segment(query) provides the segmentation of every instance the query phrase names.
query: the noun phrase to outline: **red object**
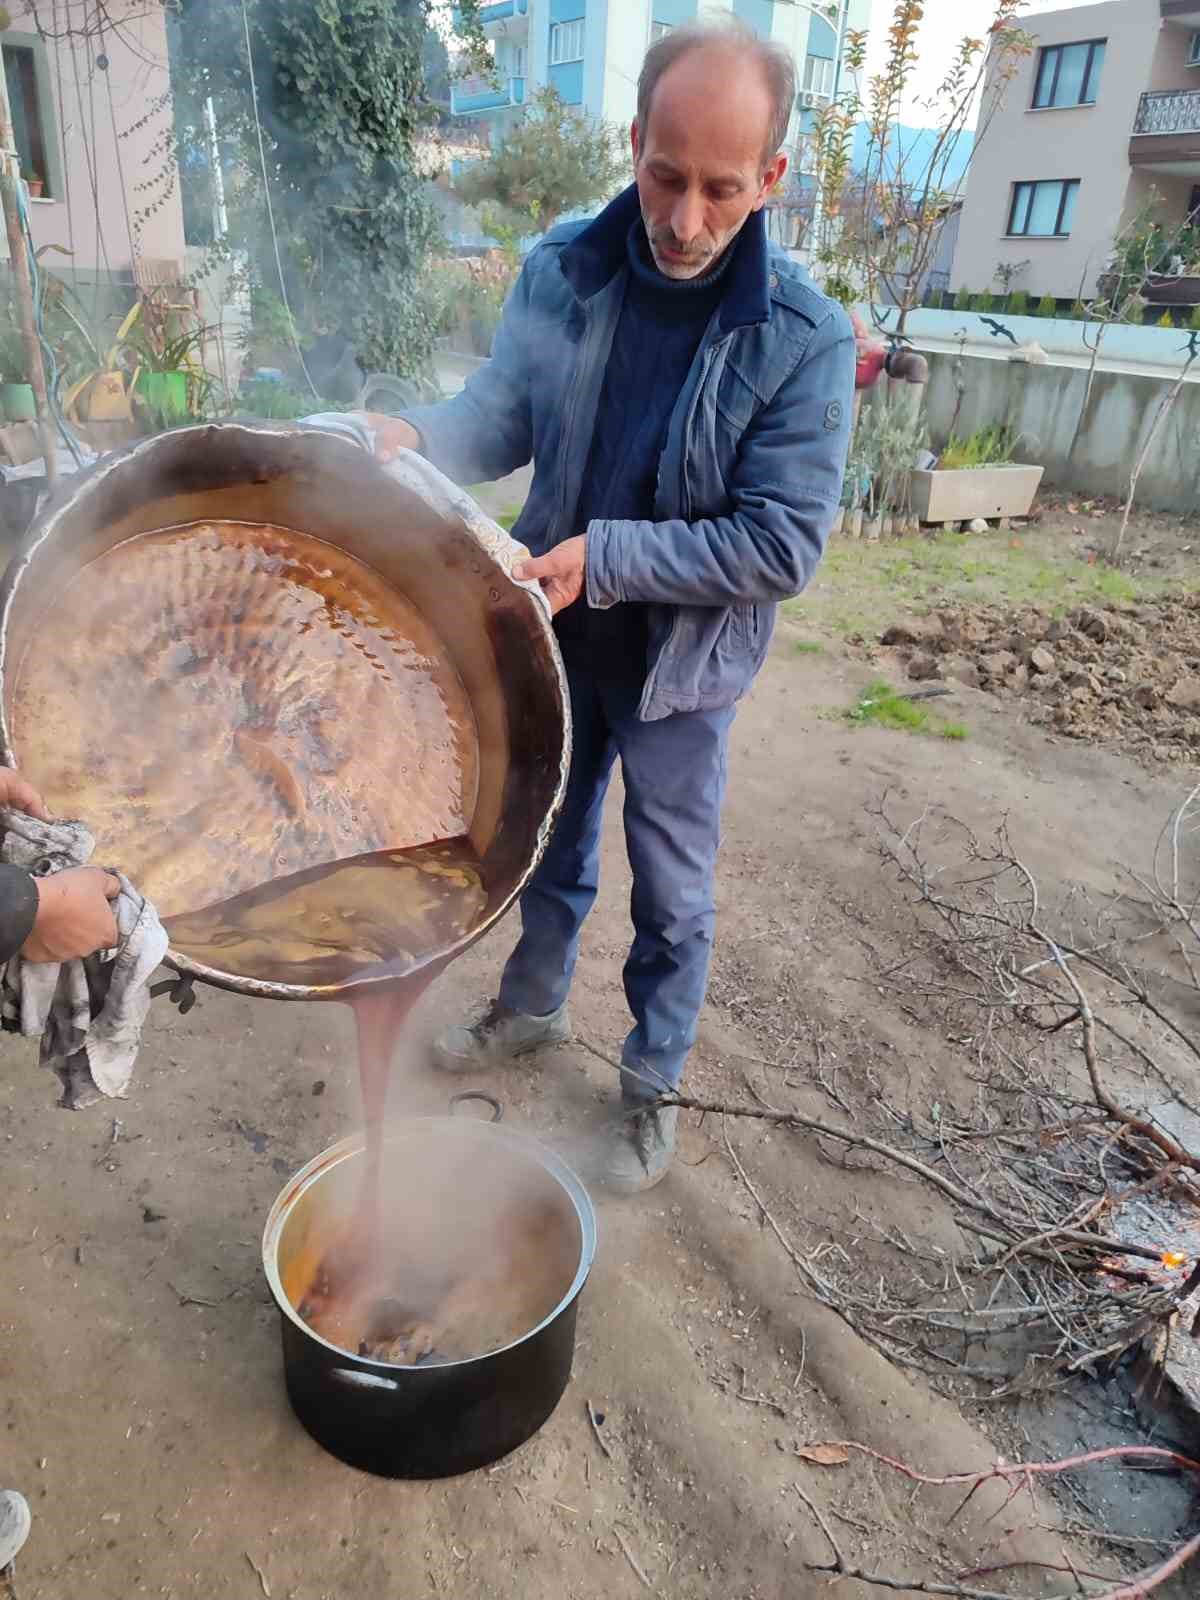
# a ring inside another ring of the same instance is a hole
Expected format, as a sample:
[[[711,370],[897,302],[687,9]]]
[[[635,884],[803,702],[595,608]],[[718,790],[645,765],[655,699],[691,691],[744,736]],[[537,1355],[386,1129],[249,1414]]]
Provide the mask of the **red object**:
[[[857,352],[855,387],[859,390],[870,388],[876,381],[886,361],[888,348],[885,342],[874,339],[868,332],[860,317],[852,311],[851,316]]]

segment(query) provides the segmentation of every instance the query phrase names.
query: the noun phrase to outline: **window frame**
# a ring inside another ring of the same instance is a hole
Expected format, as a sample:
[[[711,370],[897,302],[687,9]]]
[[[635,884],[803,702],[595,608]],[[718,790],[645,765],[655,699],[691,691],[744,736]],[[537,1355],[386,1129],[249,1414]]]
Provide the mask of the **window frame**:
[[[1065,179],[1016,180],[1012,182],[1005,234],[1005,238],[1036,239],[1065,239],[1070,237],[1070,229],[1062,231],[1062,223],[1069,193],[1073,188],[1077,197],[1082,180],[1077,178]],[[1031,233],[1027,230],[1019,232],[1013,231],[1022,190],[1030,190],[1030,196],[1025,218],[1027,225],[1034,201],[1033,190],[1042,185],[1060,185],[1059,205],[1056,214],[1054,231],[1049,233]]]
[[[1039,111],[1089,108],[1098,104],[1098,76],[1096,66],[1096,53],[1098,49],[1106,49],[1107,37],[1068,41],[1039,47],[1030,110]],[[1081,84],[1081,94],[1092,91],[1092,99],[1082,98],[1074,102],[1057,103],[1055,98],[1061,72],[1063,54],[1067,49],[1086,47],[1088,52]],[[1055,59],[1049,97],[1044,103],[1038,103],[1038,94],[1042,81],[1045,59],[1053,53]]]
[[[810,53],[806,54],[800,92],[819,95],[824,98],[831,98],[833,89],[834,59]],[[821,74],[822,82],[820,86],[808,82],[811,66],[817,62],[822,62]]]
[[[550,29],[548,65],[553,66],[560,66],[584,60],[585,38],[585,17],[581,17],[552,23]],[[570,29],[578,29],[578,54],[555,55],[556,39],[567,37]]]
[[[654,44],[671,33],[676,25],[672,23],[658,20],[652,16],[649,23],[649,43]]]
[[[1200,30],[1192,32],[1187,66],[1200,68]]]
[[[42,165],[39,171],[45,185],[40,200],[30,199],[33,204],[61,200],[64,187],[57,132],[58,107],[52,89],[50,70],[45,44],[38,34],[9,29],[0,33],[0,66],[5,49],[25,52],[29,56]]]

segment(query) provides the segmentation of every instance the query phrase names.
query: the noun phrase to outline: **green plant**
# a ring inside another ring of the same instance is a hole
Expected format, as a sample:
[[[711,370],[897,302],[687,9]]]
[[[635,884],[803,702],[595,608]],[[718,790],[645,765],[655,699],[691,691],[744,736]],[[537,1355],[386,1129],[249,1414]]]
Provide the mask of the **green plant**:
[[[1174,320],[1171,311],[1166,309],[1157,320],[1156,326],[1169,329],[1174,327]]]
[[[566,105],[553,86],[539,90],[515,124],[485,160],[471,162],[453,187],[464,204],[499,209],[511,228],[515,221],[524,233],[546,232],[566,212],[587,209],[610,196],[627,169],[624,141],[614,128],[594,121]],[[508,241],[514,252],[520,232]],[[493,237],[502,238],[492,227]]]
[[[985,290],[974,297],[971,309],[978,313],[989,313],[993,308],[993,297],[990,290]]]
[[[1189,318],[1188,327],[1192,330],[1200,330],[1200,304],[1193,307]]]
[[[959,288],[954,297],[953,308],[957,311],[964,312],[970,310],[973,297],[970,290],[964,285]]]
[[[967,737],[967,730],[962,723],[948,723],[933,717],[926,709],[907,698],[881,679],[871,682],[845,714],[847,720],[858,725],[872,724],[902,731],[928,733],[958,741]]]
[[[910,470],[927,437],[927,423],[923,408],[912,408],[906,385],[894,395],[884,387],[874,391],[862,408],[853,434],[846,474],[850,506],[862,505],[869,516],[906,514],[910,507]]]
[[[799,640],[794,643],[793,650],[796,655],[814,655],[823,653],[824,647],[820,642],[809,640]]]
[[[1013,291],[1009,299],[1008,310],[1012,316],[1025,316],[1029,314],[1029,296],[1027,291],[1021,289]]]
[[[301,395],[281,384],[263,380],[253,380],[241,387],[239,409],[252,416],[270,420],[296,420],[312,414],[315,403],[311,396]]]
[[[305,332],[341,334],[352,344],[363,367],[408,377],[428,371],[435,335],[420,287],[424,266],[440,240],[440,228],[418,147],[438,115],[427,86],[425,59],[434,0],[347,0],[315,6],[304,0],[181,0],[167,10],[173,94],[167,113],[175,132],[161,137],[139,187],[143,203],[134,219],[135,234],[164,203],[178,173],[211,173],[205,102],[215,105],[229,224],[221,248],[248,256],[250,280],[281,294]],[[478,20],[478,0],[458,0],[456,41],[474,64],[489,61]],[[258,92],[256,109],[247,69],[247,30]],[[154,112],[153,107],[125,132],[133,135]]]
[[[0,326],[0,383],[11,384],[26,383],[28,379],[24,345],[17,321],[15,307],[9,304],[4,322]]]
[[[1069,315],[1072,320],[1082,321],[1087,320],[1088,315],[1088,311],[1081,299],[1077,298],[1073,303]]]
[[[1057,314],[1057,302],[1055,297],[1047,293],[1043,295],[1037,304],[1036,315],[1043,318],[1054,318]]]
[[[1016,440],[1012,429],[1007,424],[991,424],[976,430],[965,438],[951,436],[941,454],[938,464],[939,470],[950,470],[1007,464],[1011,462]]]

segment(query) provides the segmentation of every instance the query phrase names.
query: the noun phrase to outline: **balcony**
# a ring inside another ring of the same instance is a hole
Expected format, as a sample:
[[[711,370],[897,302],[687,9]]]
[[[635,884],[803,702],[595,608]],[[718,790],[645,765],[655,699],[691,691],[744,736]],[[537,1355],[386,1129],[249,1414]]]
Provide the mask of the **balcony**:
[[[451,86],[451,111],[453,116],[466,116],[492,112],[522,105],[525,98],[525,77],[500,77],[498,84],[484,75],[474,75]]]
[[[480,23],[485,33],[498,23],[513,23],[518,30],[526,24],[527,20],[529,0],[494,0],[494,3],[483,3],[479,9]],[[456,9],[453,13],[453,23],[456,30],[461,31],[462,21],[461,12]]]
[[[1165,23],[1200,31],[1200,0],[1160,0],[1160,16]]]
[[[1138,168],[1182,176],[1200,176],[1200,88],[1181,90],[1152,91],[1141,94],[1129,146],[1129,162]]]

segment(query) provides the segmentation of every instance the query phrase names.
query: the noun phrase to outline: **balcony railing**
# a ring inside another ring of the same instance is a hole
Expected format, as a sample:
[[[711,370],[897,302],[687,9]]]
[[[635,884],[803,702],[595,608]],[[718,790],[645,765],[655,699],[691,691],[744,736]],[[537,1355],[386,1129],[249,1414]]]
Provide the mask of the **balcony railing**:
[[[525,98],[525,78],[516,76],[501,78],[498,86],[485,76],[473,76],[451,86],[451,112],[456,116],[477,114],[522,105]]]
[[[479,20],[484,29],[494,24],[512,19],[518,19],[527,17],[529,0],[492,0],[492,3],[481,4],[479,8]],[[462,13],[456,9],[452,13],[455,28],[462,31]]]
[[[1175,135],[1200,133],[1200,89],[1154,91],[1143,93],[1140,97],[1133,130],[1134,135]]]

